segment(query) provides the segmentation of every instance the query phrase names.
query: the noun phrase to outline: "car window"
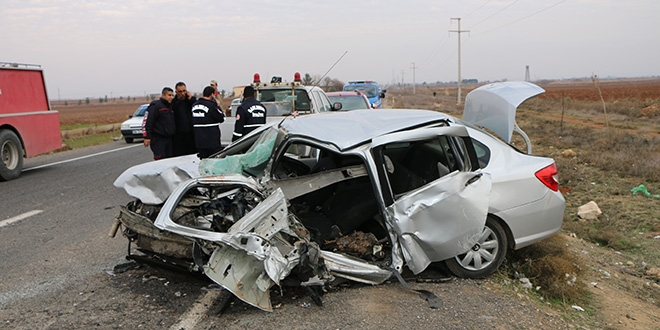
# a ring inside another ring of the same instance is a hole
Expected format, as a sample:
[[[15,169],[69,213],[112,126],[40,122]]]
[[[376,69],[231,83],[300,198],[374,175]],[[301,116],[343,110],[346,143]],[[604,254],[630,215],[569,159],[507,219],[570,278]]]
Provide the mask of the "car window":
[[[314,99],[315,104],[317,104],[319,108],[318,111],[321,112],[330,111],[331,108],[329,100],[327,100],[327,96],[323,95],[322,94],[321,92],[317,91],[311,91],[311,94]]]
[[[458,151],[457,141],[451,137],[441,136],[429,140],[409,142],[397,142],[382,146],[382,160],[390,187],[394,196],[400,196],[410,191],[417,189],[450,173],[465,168],[466,162]]]
[[[144,116],[145,113],[148,108],[148,105],[142,105],[136,110],[133,116],[136,117]]]
[[[490,156],[491,156],[490,150],[487,146],[480,142],[474,139],[471,139],[478,159],[479,164],[479,168],[485,168],[488,164],[490,160]]]
[[[357,90],[364,94],[369,98],[372,98],[378,96],[377,89],[377,87],[372,85],[346,85],[348,86],[344,86],[344,91],[355,91]]]
[[[344,111],[362,109],[370,109],[369,103],[365,100],[363,96],[358,96],[354,95],[352,96],[333,96],[329,97],[331,102],[331,103],[340,102],[342,103],[342,110]]]

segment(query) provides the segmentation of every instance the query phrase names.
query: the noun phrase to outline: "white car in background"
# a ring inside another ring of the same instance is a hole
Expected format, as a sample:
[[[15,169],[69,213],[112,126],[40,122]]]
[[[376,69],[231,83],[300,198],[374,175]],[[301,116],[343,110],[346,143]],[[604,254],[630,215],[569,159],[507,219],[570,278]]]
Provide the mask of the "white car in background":
[[[143,134],[142,125],[145,113],[149,105],[150,104],[144,104],[139,106],[133,114],[129,115],[129,119],[125,121],[121,124],[121,132],[124,139],[127,143],[131,143],[137,138],[143,138]]]

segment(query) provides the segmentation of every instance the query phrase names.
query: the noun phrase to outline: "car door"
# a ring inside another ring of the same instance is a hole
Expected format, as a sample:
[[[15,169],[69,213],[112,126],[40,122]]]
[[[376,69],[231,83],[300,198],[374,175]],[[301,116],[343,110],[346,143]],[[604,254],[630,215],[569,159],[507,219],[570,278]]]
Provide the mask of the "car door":
[[[475,244],[485,224],[491,187],[491,177],[478,169],[478,160],[465,127],[450,127],[428,128],[390,134],[375,138],[372,142],[372,151],[386,208],[386,223],[396,234],[394,245],[398,243],[402,255],[409,268],[415,273],[423,271],[430,263],[450,258],[466,251]],[[460,152],[461,147],[469,152]]]

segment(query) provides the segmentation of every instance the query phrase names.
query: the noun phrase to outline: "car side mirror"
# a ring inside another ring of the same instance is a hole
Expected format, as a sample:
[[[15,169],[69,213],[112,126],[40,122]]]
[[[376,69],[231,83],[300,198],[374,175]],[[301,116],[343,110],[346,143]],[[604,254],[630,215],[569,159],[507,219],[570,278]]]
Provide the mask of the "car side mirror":
[[[384,100],[386,91],[385,90],[380,93],[380,98],[383,98]]]
[[[341,110],[343,106],[341,102],[337,102],[333,103],[332,107],[332,111],[337,111]]]
[[[132,113],[131,115],[130,113],[128,116],[129,119],[133,117]]]

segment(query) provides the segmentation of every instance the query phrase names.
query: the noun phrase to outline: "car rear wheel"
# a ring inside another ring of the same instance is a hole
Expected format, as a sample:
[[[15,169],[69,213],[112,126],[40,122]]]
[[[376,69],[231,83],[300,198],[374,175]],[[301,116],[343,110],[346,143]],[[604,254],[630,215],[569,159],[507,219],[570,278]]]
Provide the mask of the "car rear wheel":
[[[126,137],[124,138],[127,144],[128,143],[133,143],[134,139],[135,138],[130,137]]]
[[[23,155],[21,142],[16,134],[9,130],[0,130],[0,180],[7,181],[17,178],[21,172],[23,164]]]
[[[507,237],[504,229],[497,219],[489,216],[477,243],[467,252],[445,261],[446,265],[453,274],[459,277],[466,278],[482,278],[494,273],[503,261],[506,255],[508,246]]]

